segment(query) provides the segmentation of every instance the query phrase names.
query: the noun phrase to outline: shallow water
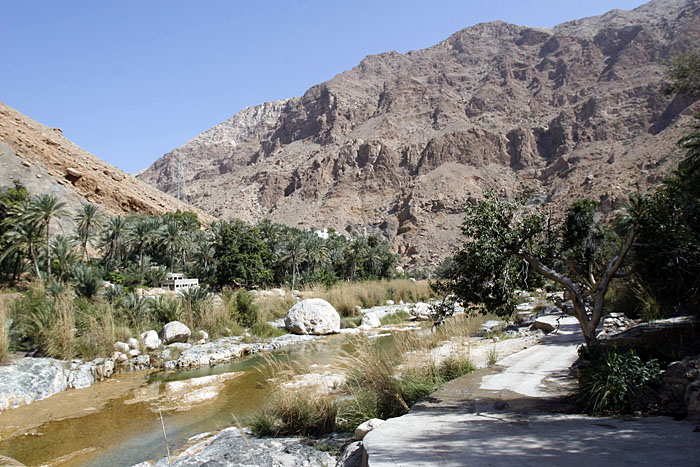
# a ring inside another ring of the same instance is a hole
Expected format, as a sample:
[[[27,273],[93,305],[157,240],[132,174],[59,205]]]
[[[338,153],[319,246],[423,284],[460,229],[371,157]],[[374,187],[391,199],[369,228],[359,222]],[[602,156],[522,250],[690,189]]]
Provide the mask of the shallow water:
[[[187,371],[129,374],[121,375],[83,390],[71,390],[26,406],[0,413],[0,454],[14,458],[27,465],[128,466],[142,461],[163,458],[166,453],[159,413],[161,411],[171,452],[183,447],[188,438],[201,433],[216,431],[243,421],[264,405],[270,391],[263,385],[264,375],[257,369],[265,366],[264,355],[258,354],[245,360]],[[274,352],[296,364],[336,367],[341,353],[353,351],[352,337],[337,335]],[[381,346],[390,352],[393,347],[393,336],[378,337]]]

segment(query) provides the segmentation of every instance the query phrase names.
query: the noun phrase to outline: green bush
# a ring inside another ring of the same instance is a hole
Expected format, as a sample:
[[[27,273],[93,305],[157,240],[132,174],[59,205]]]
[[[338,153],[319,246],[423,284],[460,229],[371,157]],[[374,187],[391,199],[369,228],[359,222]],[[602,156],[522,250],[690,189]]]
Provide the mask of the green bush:
[[[247,290],[242,289],[238,291],[236,298],[236,304],[237,318],[240,325],[247,327],[253,327],[259,320],[258,306],[253,302],[253,298]]]
[[[645,362],[637,354],[635,350],[621,350],[615,347],[607,349],[595,348],[588,350],[583,346],[579,350],[580,357],[586,362],[587,366],[582,370],[581,381],[574,397],[584,412],[594,415],[625,413],[630,411],[635,394],[645,384],[655,379],[660,373],[658,362],[654,359]]]

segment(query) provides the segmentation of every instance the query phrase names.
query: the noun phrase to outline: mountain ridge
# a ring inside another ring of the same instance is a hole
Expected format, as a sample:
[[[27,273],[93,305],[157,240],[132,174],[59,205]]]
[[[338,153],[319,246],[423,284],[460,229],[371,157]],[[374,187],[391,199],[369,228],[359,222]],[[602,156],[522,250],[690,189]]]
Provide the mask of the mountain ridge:
[[[309,89],[301,96],[249,107],[160,158],[139,177],[167,192],[175,192],[178,157],[185,167],[188,200],[215,215],[253,221],[266,218],[293,226],[329,228],[351,233],[372,234],[387,239],[408,264],[435,264],[456,243],[463,202],[481,197],[485,189],[496,189],[508,194],[526,191],[559,207],[579,196],[590,195],[611,212],[638,183],[642,189],[658,181],[680,157],[673,144],[690,122],[693,102],[681,97],[665,98],[662,93],[664,62],[690,44],[690,32],[696,29],[689,9],[699,10],[696,0],[656,0],[632,10],[614,10],[599,16],[570,21],[550,28],[534,28],[497,21],[466,27],[433,46],[403,54],[394,51],[368,56],[355,67]]]

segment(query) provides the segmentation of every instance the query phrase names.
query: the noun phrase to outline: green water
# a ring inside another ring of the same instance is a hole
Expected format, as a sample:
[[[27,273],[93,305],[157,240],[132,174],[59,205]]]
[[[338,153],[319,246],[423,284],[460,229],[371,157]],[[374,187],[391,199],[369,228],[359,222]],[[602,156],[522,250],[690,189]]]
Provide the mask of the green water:
[[[94,413],[46,423],[39,428],[40,435],[19,436],[0,442],[0,454],[14,458],[28,465],[38,465],[50,462],[54,465],[127,466],[147,460],[159,459],[165,456],[165,447],[160,419],[154,405],[158,396],[164,393],[167,383],[205,376],[229,374],[240,371],[240,376],[224,381],[218,396],[184,411],[166,410],[162,412],[168,440],[171,451],[181,448],[190,437],[200,433],[216,431],[235,424],[234,417],[244,423],[249,416],[264,405],[270,394],[264,383],[264,375],[257,369],[265,366],[265,359],[259,354],[245,360],[195,370],[152,374],[142,386],[108,402],[105,407]],[[316,364],[320,366],[331,365],[325,370],[330,370],[337,365],[339,357],[345,352],[353,352],[353,338],[336,334],[313,342],[297,345],[273,353],[301,365]],[[378,337],[378,344],[390,353],[393,348],[393,336]],[[148,393],[156,397],[151,400],[142,400],[136,397],[138,393]]]

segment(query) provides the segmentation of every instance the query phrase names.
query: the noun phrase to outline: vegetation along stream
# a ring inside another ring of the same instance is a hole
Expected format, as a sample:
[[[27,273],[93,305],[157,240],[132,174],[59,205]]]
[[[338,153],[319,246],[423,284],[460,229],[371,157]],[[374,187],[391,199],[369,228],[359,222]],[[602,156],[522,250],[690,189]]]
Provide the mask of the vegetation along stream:
[[[12,457],[28,465],[79,465],[102,466],[130,465],[150,459],[165,457],[165,447],[159,414],[161,410],[171,451],[182,447],[188,438],[201,433],[215,431],[245,420],[265,403],[270,390],[262,384],[264,376],[258,369],[266,364],[265,357],[259,354],[245,360],[188,371],[124,374],[82,390],[70,390],[47,399],[0,414],[0,454]],[[273,354],[303,366],[313,365],[330,370],[344,352],[353,352],[353,338],[346,335],[336,335],[278,351]],[[378,344],[387,352],[393,351],[394,335],[378,337]]]

